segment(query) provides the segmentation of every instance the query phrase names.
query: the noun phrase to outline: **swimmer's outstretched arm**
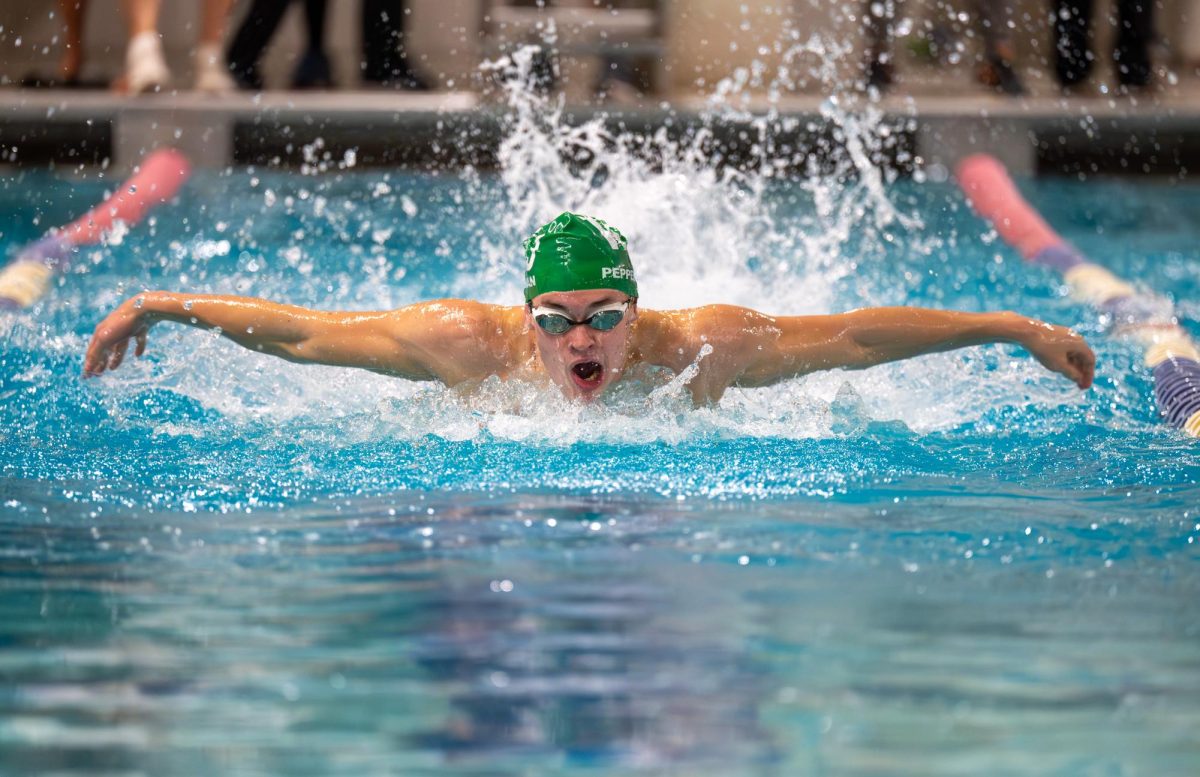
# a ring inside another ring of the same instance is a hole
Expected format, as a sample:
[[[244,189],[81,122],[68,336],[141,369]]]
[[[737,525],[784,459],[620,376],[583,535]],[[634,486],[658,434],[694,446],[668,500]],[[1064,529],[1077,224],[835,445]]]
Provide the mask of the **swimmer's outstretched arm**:
[[[742,332],[726,363],[732,385],[759,386],[815,371],[840,368],[859,369],[925,354],[989,343],[1012,343],[1024,347],[1045,367],[1066,377],[1085,390],[1093,381],[1095,357],[1087,343],[1073,331],[1011,312],[971,313],[904,307],[873,308],[826,316],[771,317],[743,308],[712,306],[708,321],[698,318],[692,328]],[[709,337],[714,346],[725,337]],[[723,349],[714,348],[714,357]]]
[[[216,331],[241,346],[296,362],[358,367],[415,380],[441,380],[451,385],[474,376],[464,373],[461,363],[480,364],[480,347],[488,338],[482,333],[495,331],[494,307],[466,301],[450,300],[418,304],[391,311],[369,312],[342,312],[320,311],[253,298],[233,296],[184,294],[149,290],[126,300],[97,326],[85,357],[84,374],[91,377],[120,366],[132,339],[137,356],[143,355],[150,326],[161,321],[171,321]]]

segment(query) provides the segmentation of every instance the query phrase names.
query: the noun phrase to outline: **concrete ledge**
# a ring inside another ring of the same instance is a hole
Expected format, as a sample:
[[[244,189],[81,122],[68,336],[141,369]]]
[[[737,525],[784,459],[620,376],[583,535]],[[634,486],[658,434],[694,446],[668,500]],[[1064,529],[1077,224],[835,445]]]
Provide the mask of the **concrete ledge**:
[[[368,92],[239,94],[217,97],[189,93],[128,97],[96,93],[0,90],[0,162],[11,164],[97,164],[107,159],[120,168],[133,164],[147,151],[160,145],[176,145],[200,167],[221,168],[231,164],[302,164],[305,148],[321,138],[324,153],[340,159],[346,150],[355,148],[358,164],[425,165],[493,165],[501,130],[501,110],[483,103],[472,93],[424,93]],[[951,167],[967,153],[987,149],[1020,174],[1091,173],[1186,175],[1200,168],[1200,101],[1183,99],[1030,98],[892,97],[871,104],[893,130],[893,139],[879,151],[880,161],[904,172],[928,164]],[[663,126],[676,138],[705,125],[713,131],[712,154],[727,163],[753,163],[753,139],[744,131],[747,117],[769,111],[795,119],[794,128],[775,140],[797,158],[819,155],[833,143],[833,126],[821,113],[827,98],[799,96],[775,101],[748,99],[734,112],[712,115],[707,101],[699,98],[615,109],[573,108],[563,114],[568,121],[580,122],[600,116],[615,130],[651,133]]]

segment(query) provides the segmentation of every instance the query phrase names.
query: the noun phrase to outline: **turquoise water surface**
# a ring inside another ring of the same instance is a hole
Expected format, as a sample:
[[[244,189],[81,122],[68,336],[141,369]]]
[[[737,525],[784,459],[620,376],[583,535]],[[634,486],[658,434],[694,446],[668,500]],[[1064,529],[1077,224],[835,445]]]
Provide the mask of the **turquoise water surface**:
[[[0,774],[845,774],[1189,775],[1200,761],[1200,447],[1160,424],[1137,346],[1105,335],[1106,322],[1043,270],[1026,266],[969,212],[950,183],[845,177],[728,180],[706,168],[610,169],[607,184],[524,192],[515,161],[498,174],[363,172],[346,163],[306,174],[246,169],[195,175],[177,202],[103,246],[84,250],[42,304],[0,320]],[[300,367],[242,350],[212,334],[165,324],[152,331],[147,357],[93,381],[79,377],[86,340],[105,312],[142,287],[249,294],[323,308],[379,309],[444,295],[518,302],[520,237],[565,206],[595,212],[628,232],[647,307],[729,301],[776,313],[821,313],[880,303],[970,310],[1014,309],[1078,329],[1098,351],[1097,386],[1083,394],[1010,347],[981,347],[853,373],[822,373],[768,389],[731,391],[719,407],[693,411],[671,386],[630,386],[599,407],[575,406],[538,387],[487,384],[473,395],[336,368]],[[1194,185],[1022,180],[1022,190],[1056,227],[1096,261],[1172,300],[1192,335],[1200,334],[1200,192]],[[86,209],[115,184],[94,173],[7,172],[0,180],[0,249],[9,252]]]

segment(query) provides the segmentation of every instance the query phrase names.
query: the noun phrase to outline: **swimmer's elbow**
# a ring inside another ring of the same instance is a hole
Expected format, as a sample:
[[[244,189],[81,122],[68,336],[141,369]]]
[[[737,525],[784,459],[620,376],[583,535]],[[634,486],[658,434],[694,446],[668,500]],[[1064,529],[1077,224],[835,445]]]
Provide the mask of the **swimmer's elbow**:
[[[253,349],[295,363],[302,363],[314,361],[305,350],[303,341],[293,343],[273,343],[259,344]]]
[[[890,361],[894,358],[881,349],[855,343],[851,345],[847,345],[843,353],[842,362],[834,366],[841,369],[852,370],[864,370]]]
[[[286,360],[295,363],[329,363],[336,352],[336,347],[332,352],[328,345],[320,342],[318,338],[302,338],[294,340],[261,340],[250,343],[246,342],[240,343],[249,349]]]
[[[312,363],[319,360],[313,358],[311,350],[306,350],[306,343],[302,341],[290,342],[268,341],[261,341],[252,343],[241,343],[248,349],[257,352],[283,359],[290,362],[299,364]]]

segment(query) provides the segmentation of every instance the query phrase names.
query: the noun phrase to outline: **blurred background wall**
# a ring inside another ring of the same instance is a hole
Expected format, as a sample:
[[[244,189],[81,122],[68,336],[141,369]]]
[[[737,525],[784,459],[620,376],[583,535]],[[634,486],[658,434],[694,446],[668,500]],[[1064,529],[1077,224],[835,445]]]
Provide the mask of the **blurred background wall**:
[[[640,51],[653,92],[667,97],[709,93],[716,81],[756,60],[773,70],[783,57],[774,44],[792,35],[802,40],[821,32],[854,48],[834,65],[843,76],[853,74],[862,62],[861,2],[839,3],[815,0],[633,0],[605,13],[620,15],[648,9],[656,21],[650,35],[658,44]],[[473,88],[479,62],[509,41],[535,36],[520,25],[497,25],[498,7],[515,6],[532,12],[533,0],[408,0],[407,45],[419,70],[443,89]],[[900,6],[917,24],[916,31],[896,43],[896,58],[903,84],[920,85],[924,80],[943,81],[957,72],[966,84],[979,44],[978,26],[970,16],[972,0],[910,0]],[[35,71],[53,72],[61,38],[57,3],[50,0],[5,0],[0,6],[0,78],[10,84]],[[1155,60],[1194,77],[1200,54],[1200,0],[1161,0],[1156,22],[1159,38]],[[85,36],[85,77],[110,79],[121,71],[126,36],[119,0],[90,0]],[[325,42],[333,62],[335,82],[343,89],[359,85],[360,0],[330,0]],[[1048,84],[1052,78],[1047,63],[1051,50],[1048,1],[1024,0],[1015,3],[1017,60],[1023,71]],[[196,37],[200,0],[164,0],[161,25],[168,60],[180,88],[191,83],[190,49]],[[263,71],[268,87],[284,88],[302,46],[301,6],[295,2],[265,57]],[[606,62],[596,48],[578,44],[564,63],[568,90],[585,97]],[[1094,15],[1099,63],[1092,80],[1110,78],[1112,25],[1103,22],[1115,12],[1115,0],[1096,0]],[[921,37],[922,25],[933,25],[964,47],[956,63],[932,59]],[[828,91],[818,80],[796,83],[795,91],[818,93]],[[250,2],[241,0],[234,7],[229,29],[234,30]],[[568,50],[574,37],[569,24],[559,24],[560,40]],[[591,6],[589,0],[560,0],[557,6]]]

